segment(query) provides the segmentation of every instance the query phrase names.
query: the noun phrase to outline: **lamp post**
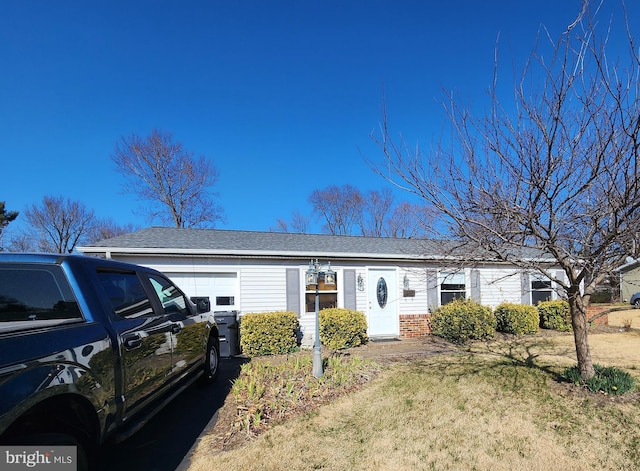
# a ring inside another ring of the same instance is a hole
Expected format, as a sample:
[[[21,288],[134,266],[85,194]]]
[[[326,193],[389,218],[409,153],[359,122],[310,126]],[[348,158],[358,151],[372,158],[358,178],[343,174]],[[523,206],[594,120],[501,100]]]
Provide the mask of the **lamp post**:
[[[308,270],[306,272],[306,286],[315,285],[315,333],[313,359],[313,371],[314,377],[319,378],[323,376],[323,369],[320,340],[319,317],[319,286],[320,276],[322,276],[325,285],[335,285],[335,272],[330,268],[330,261],[326,270],[322,270],[321,265],[317,259],[310,261]]]

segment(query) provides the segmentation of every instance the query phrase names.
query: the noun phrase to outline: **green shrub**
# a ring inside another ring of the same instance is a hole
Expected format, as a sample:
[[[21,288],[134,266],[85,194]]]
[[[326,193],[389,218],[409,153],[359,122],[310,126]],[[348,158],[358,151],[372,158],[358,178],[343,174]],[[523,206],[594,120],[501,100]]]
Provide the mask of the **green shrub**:
[[[297,316],[295,312],[278,311],[280,312],[256,313],[249,313],[242,316],[240,326],[240,341],[242,352],[250,356],[279,354],[292,352],[296,350],[298,346],[297,339],[297,332],[299,328],[299,324]]]
[[[569,307],[568,302],[564,300],[543,301],[536,305],[540,318],[540,326],[545,329],[549,329],[567,332],[571,330],[571,325]]]
[[[567,381],[577,385],[583,384],[593,393],[602,392],[614,395],[624,394],[635,389],[635,380],[630,374],[614,367],[603,367],[594,363],[595,375],[586,381],[583,381],[579,370],[577,366],[566,368],[562,376]]]
[[[360,312],[346,309],[334,308],[323,309],[319,313],[319,319],[320,339],[322,344],[334,350],[338,350],[358,346],[367,342],[368,338],[366,333],[367,329],[367,325],[365,315]]]
[[[432,333],[449,341],[460,343],[473,339],[489,339],[495,337],[496,327],[496,319],[490,308],[470,300],[455,300],[445,305],[440,307],[433,313],[431,321],[432,325]]]
[[[497,323],[497,331],[507,333],[518,335],[533,334],[537,332],[540,320],[538,311],[534,306],[528,305],[508,303],[502,303],[496,307],[494,313]]]
[[[590,299],[590,303],[595,304],[609,304],[613,302],[614,294],[611,289],[604,288],[606,289],[600,289],[596,291],[592,294]]]

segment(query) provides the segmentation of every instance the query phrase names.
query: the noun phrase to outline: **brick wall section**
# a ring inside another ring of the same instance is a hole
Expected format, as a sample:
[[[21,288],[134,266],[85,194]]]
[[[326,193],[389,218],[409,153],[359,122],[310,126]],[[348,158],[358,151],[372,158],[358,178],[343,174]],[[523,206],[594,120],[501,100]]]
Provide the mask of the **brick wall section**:
[[[608,312],[618,309],[612,309],[610,305],[593,305],[587,307],[586,313],[587,321],[589,322],[593,322],[594,325],[607,326],[609,325]]]
[[[431,314],[409,314],[407,315],[400,315],[399,321],[400,327],[400,339],[407,339],[423,337],[431,334]],[[596,306],[587,307],[587,321],[591,322],[595,325],[608,326],[608,312],[615,309],[608,305]]]
[[[431,321],[430,323],[431,315],[429,314],[410,314],[406,315],[400,315],[399,321],[400,327],[400,339],[408,339],[422,337],[429,335],[431,332]]]

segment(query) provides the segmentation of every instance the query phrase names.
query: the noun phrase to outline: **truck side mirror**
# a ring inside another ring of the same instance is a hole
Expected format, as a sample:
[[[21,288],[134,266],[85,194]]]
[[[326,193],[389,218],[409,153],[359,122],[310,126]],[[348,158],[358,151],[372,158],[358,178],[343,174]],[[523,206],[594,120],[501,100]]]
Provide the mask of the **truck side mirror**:
[[[199,314],[210,312],[211,309],[209,297],[190,297],[191,301],[196,305],[196,312]]]

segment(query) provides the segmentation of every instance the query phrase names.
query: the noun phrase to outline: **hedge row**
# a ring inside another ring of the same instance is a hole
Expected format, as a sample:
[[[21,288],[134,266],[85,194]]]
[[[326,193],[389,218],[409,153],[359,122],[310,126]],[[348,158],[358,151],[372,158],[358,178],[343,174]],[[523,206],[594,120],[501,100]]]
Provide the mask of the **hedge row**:
[[[497,321],[490,308],[469,300],[461,300],[457,299],[449,303],[438,308],[434,313],[431,320],[432,329],[432,333],[449,341],[456,342],[464,342],[468,340],[474,340],[494,338],[496,331]]]
[[[532,334],[536,333],[540,324],[540,316],[538,310],[535,306],[509,303],[503,303],[496,307],[494,312],[497,322],[497,330],[501,332],[518,335]]]
[[[540,326],[543,328],[568,332],[572,329],[568,302],[560,300],[539,303],[537,306],[540,316]]]
[[[361,345],[368,341],[367,330],[367,324],[365,315],[360,312],[346,309],[334,308],[324,309],[319,312],[319,318],[320,340],[322,344],[334,350],[339,350],[353,347]]]
[[[263,313],[250,313],[242,316],[240,326],[240,342],[243,353],[252,356],[281,354],[295,351],[298,347],[299,322],[295,313],[286,311]],[[320,340],[322,344],[334,350],[344,349],[364,344],[368,341],[366,317],[362,312],[345,309],[332,308],[319,311],[319,318]]]
[[[280,312],[254,313],[248,313],[242,316],[240,324],[240,344],[243,352],[249,356],[270,355],[294,352],[298,348],[297,335],[299,325],[297,314],[291,311],[282,311]]]
[[[432,315],[432,333],[449,341],[462,343],[468,340],[478,340],[494,338],[496,332],[501,332],[518,335],[532,334],[537,332],[539,327],[556,330],[567,331],[571,329],[568,302],[561,300],[542,302],[535,306],[507,303],[501,303],[492,313],[490,308],[470,300],[456,300],[438,308]]]
[[[567,331],[571,329],[568,303],[562,300],[542,302],[536,306],[532,306],[509,303],[501,303],[493,312],[490,308],[470,300],[456,300],[438,308],[431,316],[432,334],[453,342],[461,342],[494,338],[497,331],[517,335],[533,334],[540,328]],[[294,312],[283,311],[266,313],[251,313],[243,315],[240,326],[240,343],[243,352],[250,356],[289,353],[295,351],[298,347],[299,322]],[[346,349],[368,342],[366,317],[362,312],[345,309],[333,308],[320,311],[320,339],[322,344],[334,350]]]

